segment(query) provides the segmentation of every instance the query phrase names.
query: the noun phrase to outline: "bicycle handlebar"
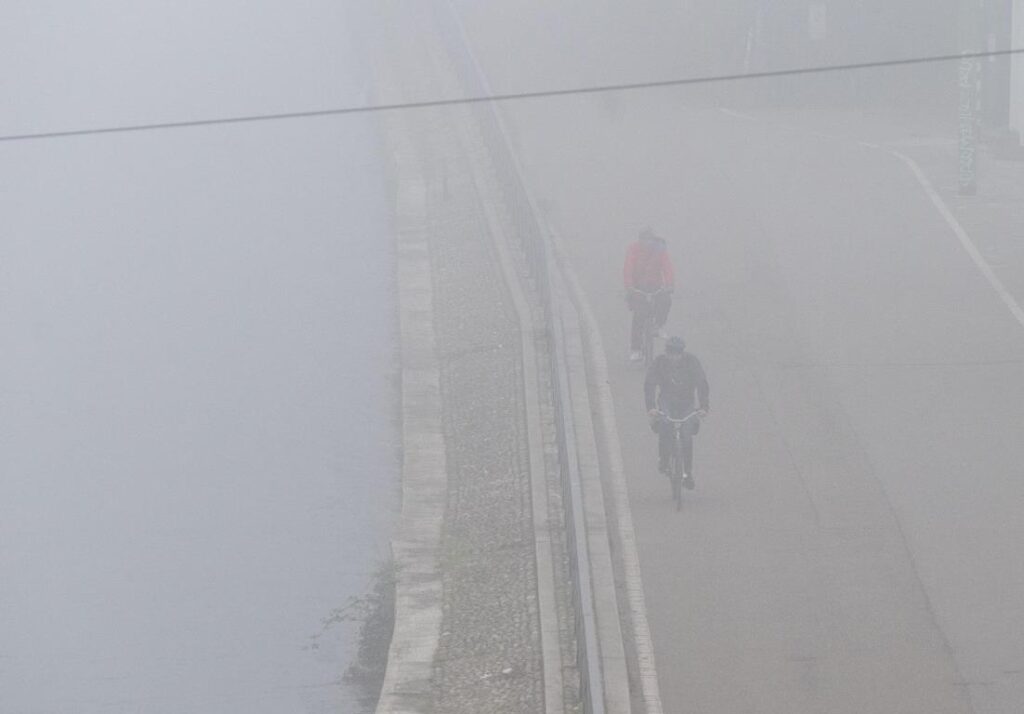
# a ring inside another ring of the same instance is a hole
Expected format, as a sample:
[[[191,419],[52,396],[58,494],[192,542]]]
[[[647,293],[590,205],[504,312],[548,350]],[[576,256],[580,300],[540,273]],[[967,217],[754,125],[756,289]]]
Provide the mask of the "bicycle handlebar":
[[[663,293],[668,293],[672,292],[672,288],[668,287],[663,287],[659,288],[653,292],[648,292],[635,287],[627,289],[627,292],[642,295],[646,297],[651,298]]]
[[[695,410],[685,417],[678,419],[670,417],[667,413],[658,410],[658,417],[672,424],[681,424],[688,421],[694,417],[702,418],[701,414],[702,410]]]

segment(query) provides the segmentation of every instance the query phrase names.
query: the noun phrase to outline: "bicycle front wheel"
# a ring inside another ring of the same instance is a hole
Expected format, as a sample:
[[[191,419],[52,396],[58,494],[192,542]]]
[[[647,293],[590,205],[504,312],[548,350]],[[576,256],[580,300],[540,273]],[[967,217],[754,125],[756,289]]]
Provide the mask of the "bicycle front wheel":
[[[645,323],[645,327],[643,335],[643,349],[645,366],[649,367],[652,363],[654,359],[654,328],[651,320],[648,318]]]

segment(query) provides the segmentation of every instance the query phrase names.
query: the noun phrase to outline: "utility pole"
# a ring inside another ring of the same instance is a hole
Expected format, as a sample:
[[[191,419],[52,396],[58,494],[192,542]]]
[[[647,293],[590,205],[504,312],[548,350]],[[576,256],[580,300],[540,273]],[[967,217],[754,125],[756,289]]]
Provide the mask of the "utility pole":
[[[1024,147],[1024,54],[1011,55],[1010,119],[1010,125],[1017,133],[1019,143]],[[1017,50],[1024,50],[1024,0],[1013,0],[1012,11],[1012,30],[1010,48]]]

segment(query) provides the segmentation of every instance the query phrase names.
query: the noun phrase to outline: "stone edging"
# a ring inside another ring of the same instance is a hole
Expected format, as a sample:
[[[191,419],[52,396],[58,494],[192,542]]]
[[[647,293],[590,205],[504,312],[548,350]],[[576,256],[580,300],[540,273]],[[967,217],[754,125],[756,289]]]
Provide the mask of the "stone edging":
[[[426,221],[426,185],[411,146],[392,122],[385,122],[385,135],[395,160],[396,230],[401,358],[402,470],[402,510],[396,533],[391,543],[396,576],[395,622],[384,681],[376,710],[378,714],[426,714],[432,710],[432,674],[440,636],[443,590],[438,556],[447,492],[447,464],[442,425],[439,367],[435,347],[432,278]]]

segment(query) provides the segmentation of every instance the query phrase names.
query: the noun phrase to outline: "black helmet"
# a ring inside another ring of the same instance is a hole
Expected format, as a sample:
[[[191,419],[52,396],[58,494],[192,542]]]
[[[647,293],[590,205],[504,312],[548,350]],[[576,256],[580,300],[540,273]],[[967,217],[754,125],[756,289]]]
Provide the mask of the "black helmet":
[[[674,336],[668,339],[665,345],[665,352],[668,354],[681,354],[685,351],[686,345],[682,337]]]
[[[650,226],[645,226],[639,233],[639,238],[642,240],[656,240],[658,239],[653,230]]]

